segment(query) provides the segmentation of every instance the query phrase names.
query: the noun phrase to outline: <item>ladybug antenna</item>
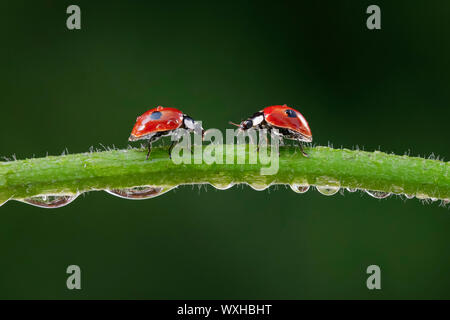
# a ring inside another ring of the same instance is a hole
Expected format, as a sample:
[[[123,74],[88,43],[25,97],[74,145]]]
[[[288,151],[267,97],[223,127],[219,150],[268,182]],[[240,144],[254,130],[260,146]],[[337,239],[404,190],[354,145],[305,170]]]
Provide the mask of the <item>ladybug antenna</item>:
[[[239,125],[234,123],[230,121],[229,120],[229,124],[239,127],[241,126]]]

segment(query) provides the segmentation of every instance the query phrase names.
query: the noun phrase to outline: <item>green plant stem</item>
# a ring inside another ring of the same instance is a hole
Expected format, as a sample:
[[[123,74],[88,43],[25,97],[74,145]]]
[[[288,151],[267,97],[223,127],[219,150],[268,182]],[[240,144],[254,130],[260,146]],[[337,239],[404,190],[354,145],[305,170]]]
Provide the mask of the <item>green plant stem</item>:
[[[449,162],[412,157],[392,155],[377,151],[370,152],[324,147],[305,148],[310,157],[306,158],[295,147],[281,147],[280,151],[278,172],[273,175],[260,175],[260,168],[269,166],[259,164],[183,164],[177,165],[169,159],[166,148],[154,148],[149,160],[145,160],[146,152],[142,149],[117,150],[37,158],[4,162],[0,162],[0,203],[10,199],[22,199],[38,195],[75,194],[92,190],[119,189],[135,186],[148,185],[172,187],[176,185],[209,183],[219,187],[232,183],[247,183],[258,189],[273,184],[306,184],[318,186],[336,186],[380,191],[393,193],[414,195],[420,198],[450,199],[450,187]]]

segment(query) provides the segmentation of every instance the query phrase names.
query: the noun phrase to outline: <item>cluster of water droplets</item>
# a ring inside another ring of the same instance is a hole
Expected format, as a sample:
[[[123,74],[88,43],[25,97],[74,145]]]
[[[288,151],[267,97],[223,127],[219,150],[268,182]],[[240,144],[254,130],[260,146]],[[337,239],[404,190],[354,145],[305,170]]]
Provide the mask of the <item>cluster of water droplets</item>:
[[[316,190],[323,195],[330,196],[337,194],[339,191],[346,190],[351,193],[357,192],[357,191],[361,189],[353,188],[342,188],[338,186],[334,185],[319,185],[315,186]],[[372,197],[378,199],[384,199],[390,196],[391,193],[379,191],[367,190],[360,190],[363,191]],[[303,185],[291,184],[291,189],[298,193],[305,193],[310,189],[310,185]]]
[[[103,190],[108,193],[117,197],[126,199],[137,200],[149,199],[157,197],[175,188],[177,186],[153,186],[147,185],[145,186],[138,186],[127,188]],[[16,199],[18,201],[42,208],[59,208],[67,205],[74,201],[81,193],[76,194],[58,195],[41,195],[23,199]],[[315,187],[319,193],[328,196],[336,195],[341,189],[341,193],[345,190],[351,193],[362,191],[374,198],[379,199],[385,199],[393,194],[387,192],[352,188],[348,187],[344,188],[334,185],[319,185]],[[293,183],[288,186],[296,193],[303,194],[312,189],[310,185],[306,183],[300,184]],[[420,200],[434,202],[439,200],[436,198],[431,198],[425,195],[418,194],[414,195],[394,192],[395,194],[403,196],[407,199],[411,199],[415,197]],[[272,184],[260,183],[247,183],[251,188],[258,191],[262,191],[268,189]],[[208,183],[218,190],[226,190],[231,188],[236,184],[232,182],[230,183]],[[450,199],[443,199],[441,205],[449,205]],[[9,200],[0,203],[1,206]]]
[[[139,186],[128,188],[104,190],[108,193],[118,197],[126,199],[137,200],[148,199],[156,197],[169,191],[175,187],[146,186]],[[40,195],[27,198],[23,199],[13,199],[15,200],[38,207],[50,209],[63,207],[69,204],[75,200],[81,193],[70,195]],[[0,203],[0,207],[8,201],[8,200]]]
[[[423,201],[428,202],[426,201],[435,202],[439,200],[439,199],[420,194],[413,195],[411,194],[406,194],[402,192],[395,192],[393,193],[381,191],[352,188],[348,187],[344,188],[334,185],[321,185],[314,188],[320,193],[327,196],[334,195],[340,191],[341,191],[342,195],[344,190],[350,193],[354,193],[358,191],[363,192],[372,197],[378,199],[385,199],[393,195],[396,195],[404,197],[404,199],[411,199],[416,198]],[[310,185],[306,184],[297,184],[293,183],[289,186],[294,192],[299,193],[305,193],[311,189]],[[450,204],[450,199],[440,200],[443,206]]]

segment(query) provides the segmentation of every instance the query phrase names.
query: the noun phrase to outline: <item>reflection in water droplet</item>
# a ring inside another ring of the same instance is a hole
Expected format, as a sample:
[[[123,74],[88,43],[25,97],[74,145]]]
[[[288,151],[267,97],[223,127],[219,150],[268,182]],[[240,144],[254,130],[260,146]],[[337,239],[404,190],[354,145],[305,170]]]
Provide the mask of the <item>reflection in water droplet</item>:
[[[290,186],[293,191],[297,193],[306,193],[310,188],[310,186],[309,185],[305,185],[291,184]]]
[[[379,199],[383,199],[389,197],[391,194],[387,192],[377,191],[370,190],[366,190],[366,193],[375,198]]]
[[[408,194],[404,194],[407,199],[413,199],[414,197],[414,195]]]
[[[19,201],[35,206],[43,208],[59,208],[67,205],[73,201],[77,198],[79,194],[75,194],[77,195],[46,195],[36,196],[20,200]]]
[[[430,198],[432,202],[434,202],[438,200],[437,198]]]
[[[317,192],[318,190],[321,194],[329,196],[336,194],[340,189],[339,187],[335,186],[316,186]]]
[[[346,189],[347,191],[352,193],[357,191],[357,189],[355,188],[349,188],[347,187]]]
[[[234,183],[225,184],[217,183],[210,183],[210,185],[219,190],[226,190],[234,186]]]
[[[122,198],[136,200],[140,200],[153,198],[163,194],[167,192],[173,188],[166,188],[158,186],[138,186],[136,187],[118,189],[104,190],[107,192],[115,196]]]

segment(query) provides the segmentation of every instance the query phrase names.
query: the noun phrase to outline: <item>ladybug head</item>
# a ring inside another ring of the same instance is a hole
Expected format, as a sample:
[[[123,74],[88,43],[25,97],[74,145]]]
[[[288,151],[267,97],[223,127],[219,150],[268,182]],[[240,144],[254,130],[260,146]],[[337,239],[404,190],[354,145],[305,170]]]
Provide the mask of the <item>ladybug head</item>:
[[[253,121],[251,120],[244,120],[246,121],[242,121],[240,125],[243,130],[247,130],[253,127]]]
[[[244,131],[252,128],[253,126],[253,121],[250,119],[242,121],[239,125],[230,121],[229,124],[231,124],[238,127],[240,131],[241,130]]]
[[[190,117],[186,115],[184,115],[183,120],[184,128],[195,133],[196,134],[201,134],[203,140],[204,134],[204,130],[202,126],[201,127],[201,122],[195,121]]]

